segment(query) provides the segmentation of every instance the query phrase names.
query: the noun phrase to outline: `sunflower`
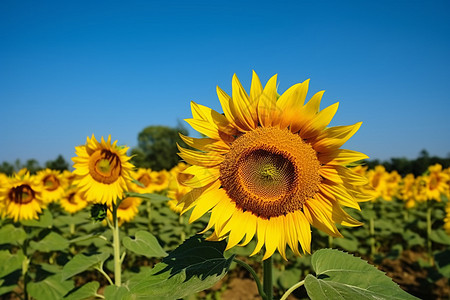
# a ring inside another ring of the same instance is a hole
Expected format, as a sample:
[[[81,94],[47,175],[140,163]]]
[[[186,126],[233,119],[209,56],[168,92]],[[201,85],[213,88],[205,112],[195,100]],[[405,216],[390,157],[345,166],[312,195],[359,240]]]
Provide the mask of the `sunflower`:
[[[444,219],[444,229],[449,236],[450,234],[450,202],[448,202],[446,206],[446,217]]]
[[[3,216],[11,218],[16,222],[22,220],[39,219],[38,214],[40,214],[45,206],[45,204],[41,196],[42,188],[35,176],[31,176],[29,172],[24,168],[12,177],[7,178],[0,187],[0,206],[3,212]]]
[[[73,214],[81,210],[87,206],[88,204],[83,193],[81,193],[79,187],[75,186],[71,186],[66,190],[64,195],[60,200],[59,202],[62,208],[69,213]]]
[[[102,136],[100,143],[95,138],[93,134],[91,138],[87,137],[86,145],[76,147],[76,152],[77,156],[72,158],[75,169],[73,173],[78,176],[74,180],[73,184],[78,185],[81,191],[86,194],[86,198],[89,202],[100,203],[106,203],[109,207],[119,199],[124,198],[124,192],[128,190],[127,183],[131,181],[130,172],[134,166],[129,161],[131,157],[125,155],[129,147],[121,147],[116,145],[117,141],[112,144],[110,135],[106,142]]]
[[[152,171],[151,175],[152,179],[152,183],[154,192],[159,192],[164,190],[168,188],[168,187],[170,176],[169,172],[166,170],[162,170],[160,171]]]
[[[319,107],[323,92],[317,93],[304,105],[309,80],[291,87],[278,98],[276,87],[277,75],[273,76],[263,88],[257,75],[254,71],[249,95],[244,90],[237,77],[233,76],[231,97],[217,86],[217,92],[224,114],[201,105],[191,102],[193,118],[185,121],[207,138],[194,138],[180,135],[186,144],[200,151],[179,147],[180,155],[190,166],[179,175],[180,184],[193,188],[180,202],[184,204],[183,213],[192,208],[190,223],[211,210],[209,222],[203,233],[214,227],[214,231],[207,239],[216,240],[228,238],[227,250],[239,244],[247,245],[256,234],[258,242],[252,254],[256,254],[265,246],[264,260],[272,256],[276,249],[286,259],[286,243],[296,255],[300,255],[298,243],[304,251],[310,253],[311,233],[310,224],[332,236],[342,237],[335,224],[358,226],[363,224],[348,215],[340,205],[360,209],[358,202],[371,199],[356,187],[369,183],[366,178],[347,168],[349,164],[368,158],[365,154],[339,148],[360,128],[361,123],[347,126],[327,127],[337,110],[338,102],[320,111]]]
[[[138,197],[127,197],[121,201],[117,209],[117,216],[119,223],[119,224],[123,224],[125,222],[129,222],[137,215],[139,210],[138,209],[142,201],[142,198]],[[111,214],[108,214],[108,215],[111,221],[113,219],[112,218]]]
[[[152,171],[151,169],[143,168],[139,168],[135,171],[131,171],[131,176],[134,180],[138,182],[138,183],[133,182],[129,185],[130,189],[138,193],[144,194],[147,193],[153,193],[154,189],[154,187],[152,183]]]
[[[193,189],[192,188],[179,184],[177,179],[180,173],[189,166],[183,163],[179,163],[178,165],[173,168],[169,171],[170,175],[170,178],[167,193],[167,197],[171,199],[167,203],[167,204],[171,210],[178,214],[180,214],[184,206],[183,203],[179,203],[182,198],[189,192]]]
[[[415,178],[413,174],[408,174],[402,179],[399,192],[400,196],[400,197],[405,203],[405,207],[409,209],[415,206],[415,199],[414,195],[415,183],[416,182]]]
[[[368,177],[370,186],[373,188],[372,193],[373,200],[375,201],[386,194],[387,186],[387,177],[390,175],[386,171],[383,165],[378,165],[372,170],[368,171],[366,176]]]
[[[37,172],[36,176],[43,188],[42,191],[42,196],[43,200],[47,203],[54,202],[61,199],[64,196],[67,183],[64,176],[63,177],[60,171],[48,169],[45,169]]]
[[[442,167],[439,163],[428,167],[429,174],[426,178],[426,192],[428,200],[432,200],[441,201],[441,194],[447,195],[449,187],[447,183],[449,179],[448,175],[442,171]]]

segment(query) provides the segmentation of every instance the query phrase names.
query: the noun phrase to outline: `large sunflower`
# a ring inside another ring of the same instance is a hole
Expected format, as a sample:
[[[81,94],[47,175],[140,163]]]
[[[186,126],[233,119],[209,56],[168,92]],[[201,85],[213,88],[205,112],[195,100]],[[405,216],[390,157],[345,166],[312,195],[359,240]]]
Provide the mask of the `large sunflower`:
[[[2,215],[12,219],[16,222],[22,220],[38,219],[38,214],[42,212],[42,210],[45,206],[41,196],[42,188],[35,176],[33,176],[25,169],[23,169],[12,177],[6,179],[0,187],[0,207],[2,211]]]
[[[304,105],[309,81],[294,85],[278,97],[276,86],[277,75],[273,76],[263,88],[257,75],[254,71],[249,96],[236,76],[232,78],[232,98],[217,86],[217,92],[224,114],[218,113],[210,108],[191,102],[193,118],[186,120],[192,127],[208,138],[192,138],[181,135],[183,140],[198,151],[180,148],[180,156],[191,166],[181,173],[180,183],[193,188],[181,201],[184,205],[183,213],[194,207],[189,222],[195,221],[207,212],[211,211],[210,221],[205,230],[215,227],[209,239],[218,240],[228,237],[228,249],[238,244],[245,245],[256,235],[257,243],[252,255],[256,254],[265,246],[264,259],[270,257],[277,249],[285,259],[286,244],[299,256],[299,242],[304,252],[310,252],[311,231],[310,224],[335,237],[341,236],[335,224],[357,226],[362,224],[351,217],[342,209],[341,205],[359,209],[358,202],[370,199],[358,187],[368,183],[366,178],[347,168],[349,164],[368,157],[364,154],[349,150],[338,149],[360,128],[361,122],[353,125],[327,128],[338,107],[338,102],[320,111],[319,106],[323,92],[317,93]]]
[[[87,201],[97,203],[107,203],[110,207],[118,198],[122,199],[124,196],[124,192],[128,190],[127,183],[131,181],[130,172],[134,166],[129,161],[131,157],[125,155],[129,147],[121,147],[116,145],[117,141],[112,144],[110,135],[106,142],[102,136],[100,143],[95,138],[93,134],[91,138],[87,137],[86,145],[76,147],[76,152],[77,156],[72,158],[75,169],[73,173],[78,176],[74,180],[73,184],[78,185],[81,191],[85,193]]]

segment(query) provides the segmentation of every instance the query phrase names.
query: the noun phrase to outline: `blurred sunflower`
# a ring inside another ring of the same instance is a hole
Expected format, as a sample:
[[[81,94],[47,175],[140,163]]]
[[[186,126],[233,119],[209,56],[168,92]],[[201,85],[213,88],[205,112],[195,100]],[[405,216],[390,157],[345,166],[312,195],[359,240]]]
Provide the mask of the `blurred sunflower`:
[[[137,170],[130,173],[132,178],[139,183],[132,182],[129,187],[130,187],[130,189],[138,193],[144,194],[147,193],[153,193],[154,189],[154,187],[152,183],[152,175],[151,177],[152,172],[151,169],[142,168],[138,168]]]
[[[124,198],[124,192],[128,190],[127,183],[131,181],[130,172],[134,166],[129,162],[130,157],[126,155],[128,147],[121,147],[116,145],[117,141],[112,144],[110,135],[106,142],[102,136],[100,143],[95,138],[93,134],[91,138],[87,137],[86,145],[76,147],[76,152],[77,156],[72,158],[75,170],[72,172],[78,177],[74,179],[73,184],[78,185],[81,191],[86,194],[86,198],[89,202],[100,203],[106,203],[109,207],[119,199]]]
[[[441,201],[441,194],[447,195],[449,187],[447,183],[449,179],[449,177],[446,173],[442,172],[442,167],[440,164],[436,164],[428,167],[429,174],[426,178],[426,192],[428,200],[432,200]]]
[[[67,183],[64,176],[63,177],[60,171],[48,169],[45,169],[37,172],[36,177],[42,186],[43,187],[42,192],[42,199],[47,203],[54,202],[59,200],[63,197],[65,192],[65,188],[67,187]]]
[[[444,219],[444,228],[447,234],[450,235],[450,202],[448,202],[446,206],[446,217]]]
[[[399,191],[400,197],[405,203],[405,207],[409,209],[415,206],[415,199],[414,195],[415,183],[416,182],[415,178],[413,174],[407,174],[402,180],[400,185],[400,189]]]
[[[121,201],[117,209],[117,217],[120,225],[124,223],[125,222],[129,222],[137,215],[139,211],[139,207],[142,201],[142,198],[138,197],[127,197]],[[108,214],[108,215],[112,221],[112,217],[111,214]]]
[[[386,171],[383,165],[377,165],[374,169],[370,170],[367,172],[367,176],[369,180],[370,186],[373,187],[372,193],[373,199],[373,201],[375,201],[381,197],[386,194],[387,187],[387,183],[386,182],[389,175]]]
[[[81,210],[87,206],[88,204],[83,193],[81,193],[79,187],[75,186],[71,186],[66,190],[64,195],[59,202],[62,208],[69,213],[73,214]]]
[[[0,187],[0,208],[2,205],[3,217],[12,218],[15,222],[22,220],[38,219],[38,214],[40,214],[45,206],[45,204],[41,197],[42,187],[36,177],[31,175],[26,169],[22,169],[12,177],[7,178]]]
[[[166,170],[162,170],[158,171],[153,171],[151,174],[153,188],[154,192],[159,192],[164,190],[168,188],[168,187],[170,176],[169,172]]]
[[[338,237],[342,236],[336,227],[336,223],[348,226],[358,226],[362,224],[348,215],[341,207],[342,205],[358,209],[361,193],[357,187],[369,183],[366,178],[347,168],[348,164],[367,158],[365,154],[349,150],[339,149],[360,128],[361,122],[348,126],[327,127],[337,110],[338,103],[319,111],[323,91],[316,94],[304,105],[309,81],[294,85],[278,97],[276,86],[277,75],[273,76],[263,88],[257,75],[254,71],[249,96],[236,76],[232,78],[232,98],[217,86],[217,92],[224,115],[204,106],[191,102],[193,118],[186,120],[192,127],[208,138],[193,138],[180,135],[186,144],[200,151],[190,150],[179,147],[180,155],[190,166],[180,174],[180,183],[194,189],[182,198],[183,212],[193,208],[190,218],[191,223],[211,210],[209,222],[204,232],[214,227],[210,240],[228,239],[227,250],[238,244],[246,246],[256,234],[258,242],[252,254],[256,254],[265,246],[264,260],[272,256],[276,249],[286,259],[285,249],[287,243],[296,255],[300,255],[298,243],[305,252],[310,252],[311,235],[310,224],[332,236]]]
[[[167,204],[171,210],[178,214],[180,214],[185,204],[179,202],[186,194],[192,190],[192,188],[182,185],[178,183],[178,175],[189,166],[185,164],[180,165],[180,164],[169,171],[170,175],[171,174],[168,186],[167,197],[171,199],[167,203]]]

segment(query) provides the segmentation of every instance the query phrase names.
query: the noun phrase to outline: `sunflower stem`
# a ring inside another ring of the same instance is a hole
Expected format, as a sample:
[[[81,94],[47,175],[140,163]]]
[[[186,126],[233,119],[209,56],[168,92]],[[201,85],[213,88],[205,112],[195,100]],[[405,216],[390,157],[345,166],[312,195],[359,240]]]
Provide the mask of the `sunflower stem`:
[[[121,286],[121,262],[120,247],[119,230],[117,214],[117,210],[119,203],[114,203],[116,204],[113,204],[112,214],[113,222],[112,230],[113,234],[113,242],[114,264],[114,275],[115,285],[117,286]]]
[[[263,261],[263,277],[264,275],[263,282],[263,287],[265,295],[265,300],[273,300],[273,277],[272,273],[273,261],[272,256]]]
[[[233,261],[235,262],[239,265],[243,267],[248,271],[250,272],[254,279],[256,283],[260,296],[264,299],[266,298],[263,287],[260,280],[258,276],[252,267],[246,263],[238,259],[234,258]]]
[[[303,280],[295,284],[286,291],[280,299],[280,300],[284,300],[287,299],[288,296],[295,290],[301,286],[304,285],[305,281],[306,280]]]
[[[427,212],[426,216],[427,228],[427,247],[430,263],[433,263],[432,254],[432,243],[430,238],[431,236],[432,230],[432,226],[431,217],[432,211],[431,200],[427,201]]]

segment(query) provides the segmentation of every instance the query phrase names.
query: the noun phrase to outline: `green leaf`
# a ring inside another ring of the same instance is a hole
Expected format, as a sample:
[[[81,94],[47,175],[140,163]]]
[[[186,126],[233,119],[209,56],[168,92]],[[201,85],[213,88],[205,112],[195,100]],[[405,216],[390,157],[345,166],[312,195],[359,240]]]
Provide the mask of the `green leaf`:
[[[28,285],[27,290],[29,294],[33,299],[40,300],[59,300],[72,289],[73,289],[74,285],[73,281],[63,281],[60,274],[56,275],[50,276],[41,281],[37,282],[30,282]]]
[[[322,249],[315,252],[312,256],[312,264],[313,268],[316,273],[316,277],[310,274],[308,274],[305,280],[305,285],[308,295],[312,300],[321,299],[393,299],[418,299],[413,296],[405,292],[401,288],[382,272],[362,259],[337,250],[329,249]]]
[[[57,233],[55,232],[50,232],[49,234],[45,236],[42,240],[37,242],[33,241],[30,242],[30,247],[41,252],[46,252],[59,251],[64,250],[68,248],[69,244],[68,240],[63,237]]]
[[[22,220],[20,221],[22,225],[32,227],[49,228],[52,226],[53,222],[53,217],[51,213],[48,209],[44,209],[42,214],[40,215],[38,220],[33,219],[31,220]]]
[[[80,287],[72,291],[63,298],[66,300],[80,300],[85,299],[96,296],[100,285],[98,281],[93,281],[87,283]]]
[[[446,250],[445,250],[435,254],[434,258],[439,272],[444,276],[448,278],[450,278],[450,250],[448,249]]]
[[[105,261],[110,255],[109,253],[98,253],[87,255],[81,253],[74,256],[63,268],[61,275],[63,280],[67,279],[88,269],[101,262]]]
[[[0,296],[4,294],[8,293],[14,290],[17,286],[18,285],[3,286],[4,282],[4,280],[0,279]]]
[[[431,232],[430,239],[434,242],[441,244],[448,245],[450,245],[450,236],[446,234],[446,232],[442,229],[437,229],[439,230],[434,230]]]
[[[132,239],[128,236],[123,238],[123,243],[124,247],[133,252],[140,255],[143,255],[150,258],[157,257],[164,257],[168,255],[162,248],[158,242],[155,236],[153,236],[150,232],[146,231],[139,231],[135,233],[135,239]]]
[[[126,196],[129,197],[137,197],[153,202],[165,202],[171,200],[171,199],[163,195],[152,193],[142,193],[144,194],[133,192],[126,192]]]
[[[15,227],[15,226],[11,224],[8,224],[0,228],[0,244],[22,244],[25,239],[27,238],[27,235],[23,228],[19,227]]]
[[[0,278],[1,278],[17,270],[22,268],[22,263],[26,258],[20,250],[17,254],[12,254],[7,250],[1,250],[0,253]]]
[[[130,298],[126,298],[128,291],[129,293],[128,289],[122,286],[120,287],[113,285],[108,285],[104,290],[104,296],[106,300],[125,300]]]
[[[142,271],[138,274],[130,278],[128,285],[129,291],[124,299],[179,299],[211,287],[217,282],[223,278],[228,271],[234,256],[226,259],[223,255],[226,245],[226,241],[214,242],[206,241],[202,238],[195,236],[187,240],[172,252],[152,269]]]

